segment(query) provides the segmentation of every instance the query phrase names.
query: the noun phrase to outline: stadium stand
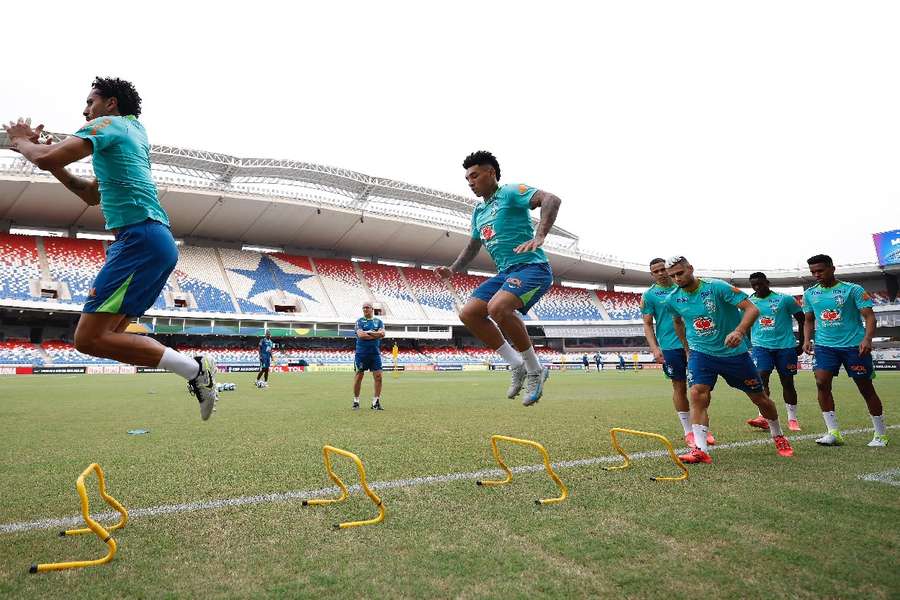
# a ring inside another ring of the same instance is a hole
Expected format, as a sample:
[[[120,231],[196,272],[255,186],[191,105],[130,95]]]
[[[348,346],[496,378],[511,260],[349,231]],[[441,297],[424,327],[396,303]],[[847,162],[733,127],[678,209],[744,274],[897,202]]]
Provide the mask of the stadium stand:
[[[579,321],[602,320],[603,316],[593,300],[589,291],[577,288],[565,288],[554,284],[532,309],[538,319],[552,321],[563,321],[572,320]]]
[[[34,237],[0,233],[0,297],[18,300],[32,300],[31,289],[31,282],[40,278],[39,255]]]
[[[381,302],[387,309],[388,316],[404,319],[423,319],[424,315],[415,298],[408,292],[406,284],[399,271],[398,267],[366,262],[359,263],[365,281],[377,302]]]
[[[102,243],[96,240],[78,239],[55,237],[45,237],[43,241],[50,277],[67,285],[71,296],[71,302],[82,304],[86,301],[94,279],[102,267],[105,260],[105,253]]]
[[[271,259],[262,254],[255,252],[231,249],[218,249],[226,275],[242,312],[247,314],[260,313],[272,313],[270,299],[278,290],[271,265]]]
[[[418,300],[428,318],[444,320],[448,319],[455,320],[457,315],[454,297],[444,281],[432,271],[417,268],[405,267],[402,271],[413,293]]]
[[[882,306],[891,305],[892,303],[887,292],[885,291],[876,291],[871,293],[872,298],[874,306]],[[895,303],[900,303],[900,296],[892,302]]]
[[[40,366],[44,364],[44,359],[38,350],[35,345],[25,340],[9,339],[4,341],[0,341],[0,364],[5,365],[31,365]]]
[[[182,246],[179,250],[179,257],[174,274],[179,288],[183,292],[192,294],[197,306],[179,310],[228,313],[235,313],[235,308],[228,290],[228,285],[222,272],[215,249],[211,248],[190,246]]]
[[[334,304],[335,308],[341,317],[350,320],[354,320],[362,316],[362,303],[370,299],[368,292],[364,288],[350,260],[314,258],[312,260],[324,288]]]
[[[421,346],[420,351],[434,362],[439,363],[469,364],[479,362],[478,358],[465,351],[452,346]]]
[[[83,354],[77,351],[73,345],[69,343],[61,341],[45,341],[40,345],[49,357],[52,364],[58,365],[120,364],[112,359],[99,358]]]
[[[276,282],[279,288],[292,298],[299,298],[303,303],[306,309],[306,314],[322,317],[337,317],[320,280],[315,274],[309,258],[304,256],[297,256],[279,253],[270,255],[273,262],[273,268]]]
[[[595,291],[611,320],[637,320],[641,319],[640,310],[640,294],[624,292],[612,292],[599,290],[601,291]]]
[[[486,277],[457,273],[452,276],[451,282],[461,302],[465,304],[471,295],[473,291],[487,279]]]

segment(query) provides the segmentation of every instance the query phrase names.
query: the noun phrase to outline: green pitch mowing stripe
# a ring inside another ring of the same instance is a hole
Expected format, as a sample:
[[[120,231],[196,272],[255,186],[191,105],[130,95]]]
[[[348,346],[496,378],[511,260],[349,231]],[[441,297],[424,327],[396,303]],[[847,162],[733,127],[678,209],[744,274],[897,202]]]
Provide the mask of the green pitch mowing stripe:
[[[159,506],[147,508],[129,509],[129,520],[171,514],[215,510],[240,506],[249,506],[277,502],[287,502],[334,495],[340,492],[336,486],[318,489],[293,491]],[[472,472],[461,472],[370,483],[370,488],[377,490],[396,489],[482,479],[486,477],[499,477],[506,474],[498,469],[488,469]],[[65,528],[81,524],[83,519],[79,516],[4,524],[0,526],[0,535],[55,528]],[[623,459],[619,454],[551,463],[554,469],[566,469],[618,462]],[[714,454],[719,451],[771,444],[771,438],[766,438],[723,444],[714,447]],[[668,456],[666,449],[633,453],[629,455],[632,460]],[[543,471],[546,467],[541,463],[511,468],[514,473],[529,473]],[[820,438],[820,433],[788,437],[793,442]],[[119,514],[111,511],[92,515],[95,520],[113,519]],[[843,431],[843,435],[850,435],[874,432],[873,427]],[[351,493],[360,492],[360,485],[347,486]],[[891,425],[886,429],[898,429],[900,425]]]

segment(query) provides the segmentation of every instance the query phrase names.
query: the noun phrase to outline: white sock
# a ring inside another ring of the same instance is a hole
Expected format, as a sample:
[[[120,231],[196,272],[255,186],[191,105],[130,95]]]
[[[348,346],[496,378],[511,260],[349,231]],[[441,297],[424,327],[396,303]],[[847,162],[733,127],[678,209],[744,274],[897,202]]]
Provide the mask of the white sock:
[[[797,405],[793,405],[785,403],[786,408],[789,420],[797,420]]]
[[[766,419],[769,426],[769,429],[772,437],[782,436],[783,434],[780,424],[779,420],[777,419],[772,420]]]
[[[694,440],[696,447],[704,452],[708,452],[707,437],[708,427],[700,424],[693,424],[692,428],[694,435]]]
[[[197,361],[193,358],[169,348],[166,348],[160,361],[157,367],[176,373],[190,381],[198,376],[200,371],[200,367]]]
[[[508,342],[504,342],[503,345],[495,350],[509,364],[511,368],[517,368],[523,364],[523,359],[519,352],[512,347]]]
[[[690,417],[690,412],[685,412],[677,411],[677,415],[682,425],[685,435],[691,432]]]
[[[828,431],[839,430],[839,426],[834,411],[830,411],[826,412],[822,412],[823,417],[825,421]]]
[[[359,402],[359,397],[354,397],[353,403],[354,402],[356,404],[360,403]]]
[[[875,429],[875,434],[880,436],[882,435],[886,435],[886,431],[882,413],[882,415],[875,416],[877,415],[870,415]]]
[[[521,353],[521,356],[524,362],[526,368],[526,372],[530,374],[541,373],[542,367],[532,345],[529,348]]]

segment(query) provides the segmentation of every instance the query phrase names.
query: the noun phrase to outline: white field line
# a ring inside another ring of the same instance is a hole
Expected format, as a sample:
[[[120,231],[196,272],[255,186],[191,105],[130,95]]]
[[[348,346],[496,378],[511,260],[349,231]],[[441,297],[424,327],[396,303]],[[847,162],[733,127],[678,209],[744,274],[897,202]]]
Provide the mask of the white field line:
[[[309,490],[300,490],[185,503],[133,509],[128,511],[129,520],[171,514],[211,510],[276,502],[285,502],[310,499],[325,496],[336,495],[340,492],[336,486]],[[443,474],[369,483],[373,490],[385,490],[481,479],[488,477],[501,477],[505,474],[500,469],[486,469],[479,471]],[[78,515],[69,517],[10,523],[0,525],[0,534],[10,534],[44,529],[59,528],[63,529],[84,524],[82,517]],[[616,454],[551,463],[554,469],[567,469],[622,461],[621,455]],[[769,444],[772,439],[766,438],[716,445],[716,452],[733,449]],[[668,456],[666,449],[633,453],[629,455],[632,460]],[[530,473],[542,471],[545,467],[542,463],[511,468],[514,473]],[[118,513],[109,511],[91,515],[97,521],[117,519]],[[820,437],[820,433],[789,437],[791,441],[804,441]],[[846,435],[873,432],[872,427],[842,431]],[[361,491],[359,484],[347,487],[351,493]],[[888,429],[900,428],[900,425],[892,425]]]
[[[877,482],[893,486],[900,486],[900,468],[896,468],[881,472],[859,475],[859,479],[867,481]]]

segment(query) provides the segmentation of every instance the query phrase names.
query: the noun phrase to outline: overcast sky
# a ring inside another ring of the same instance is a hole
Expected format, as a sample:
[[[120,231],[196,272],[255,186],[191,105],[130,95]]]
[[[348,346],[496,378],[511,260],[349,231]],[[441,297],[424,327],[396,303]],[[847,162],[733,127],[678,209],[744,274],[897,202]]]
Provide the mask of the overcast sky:
[[[68,2],[14,3],[3,7],[4,66],[0,71],[0,119],[30,116],[55,131],[75,131],[93,75],[113,75],[133,80],[144,100],[143,120],[152,142],[254,157],[286,158],[338,166],[468,195],[460,162],[473,149],[489,149],[499,157],[504,182],[523,182],[556,193],[564,200],[557,223],[580,236],[581,246],[642,263],[657,255],[686,254],[699,268],[760,268],[804,266],[807,256],[826,251],[840,264],[876,261],[870,233],[900,228],[900,7],[898,2],[535,2],[342,2],[277,4],[258,0],[246,4],[162,2],[102,6]]]

